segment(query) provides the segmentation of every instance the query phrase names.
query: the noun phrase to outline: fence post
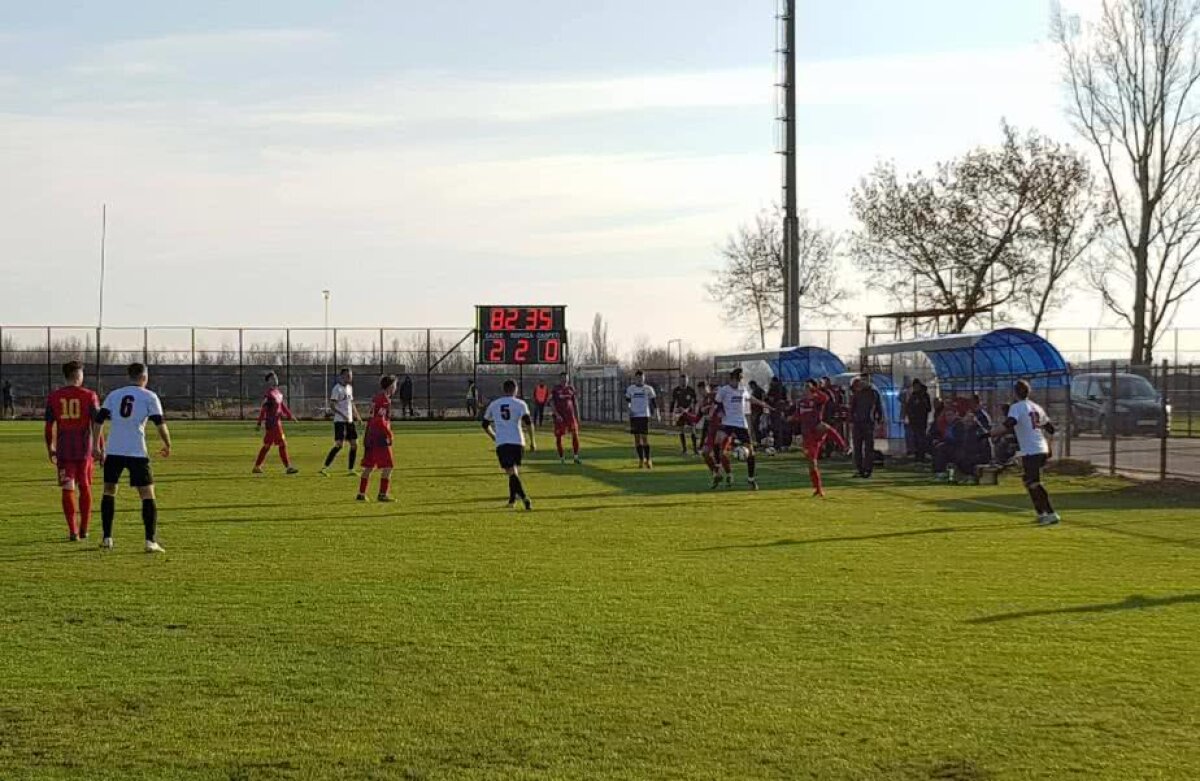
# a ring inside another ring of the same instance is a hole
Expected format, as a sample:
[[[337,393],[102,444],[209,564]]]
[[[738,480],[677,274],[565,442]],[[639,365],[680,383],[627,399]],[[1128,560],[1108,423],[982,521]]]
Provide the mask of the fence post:
[[[244,383],[244,329],[238,328],[238,385],[239,389],[238,400],[238,412],[239,420],[244,420],[244,398],[245,394]]]
[[[1093,358],[1093,329],[1089,327],[1087,332],[1088,336],[1088,345],[1087,349],[1088,353],[1088,362],[1090,368]]]
[[[143,364],[149,367],[148,354],[148,328],[143,328]]]
[[[95,367],[95,385],[98,394],[103,394],[103,389],[101,379],[101,365],[102,355],[101,350],[102,328],[98,326],[96,330]]]
[[[384,354],[384,338],[383,329],[379,328],[379,371],[381,378],[386,372],[386,366]]]
[[[1170,423],[1167,408],[1170,388],[1169,373],[1169,363],[1167,359],[1163,359],[1162,368],[1160,418],[1160,481],[1166,481],[1168,466],[1168,444]]]
[[[427,369],[426,373],[427,407],[427,419],[432,419],[432,402],[431,379],[432,372],[431,341],[431,329],[426,329],[427,340],[426,343],[426,363]]]
[[[1117,442],[1116,433],[1116,406],[1117,384],[1117,365],[1115,360],[1110,362],[1110,384],[1107,414],[1106,418],[1108,426],[1109,448],[1109,475],[1116,475]],[[1100,433],[1104,433],[1102,428]]]
[[[191,407],[192,419],[196,420],[196,343],[195,328],[191,328]]]
[[[333,328],[333,363],[335,373],[339,370],[337,335],[337,329]],[[329,390],[327,387],[323,392],[327,397],[329,394]]]
[[[46,333],[46,392],[43,396],[48,396],[53,390],[52,349],[52,329],[47,326]]]
[[[1193,393],[1194,389],[1193,377],[1195,372],[1195,365],[1193,364],[1188,366],[1187,379],[1187,397],[1188,401],[1187,410],[1187,434],[1189,438],[1193,435],[1192,418],[1194,399]]]
[[[291,396],[290,375],[290,329],[285,329],[285,386],[288,396]]]
[[[1071,459],[1072,453],[1072,441],[1074,425],[1073,418],[1072,381],[1069,375],[1067,379],[1066,396],[1066,416],[1064,456]]]

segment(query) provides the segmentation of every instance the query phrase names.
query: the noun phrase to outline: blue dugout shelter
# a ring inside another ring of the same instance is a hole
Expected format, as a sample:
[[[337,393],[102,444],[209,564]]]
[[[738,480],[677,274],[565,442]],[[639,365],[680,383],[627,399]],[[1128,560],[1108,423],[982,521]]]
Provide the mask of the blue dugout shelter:
[[[789,387],[801,384],[808,379],[839,375],[847,371],[844,362],[830,351],[817,347],[785,347],[779,349],[731,355],[717,356],[715,362],[717,370],[729,370],[736,366],[742,366],[749,379],[753,379],[765,387],[771,376],[777,376]]]

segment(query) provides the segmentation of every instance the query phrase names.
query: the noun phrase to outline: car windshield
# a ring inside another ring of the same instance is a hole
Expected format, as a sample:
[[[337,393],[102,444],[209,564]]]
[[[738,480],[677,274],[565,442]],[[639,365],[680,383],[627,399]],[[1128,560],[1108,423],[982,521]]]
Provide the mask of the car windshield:
[[[1156,390],[1145,378],[1136,376],[1126,376],[1117,378],[1117,399],[1157,399],[1158,395]],[[1100,382],[1100,390],[1103,397],[1110,397],[1111,380],[1105,379]]]

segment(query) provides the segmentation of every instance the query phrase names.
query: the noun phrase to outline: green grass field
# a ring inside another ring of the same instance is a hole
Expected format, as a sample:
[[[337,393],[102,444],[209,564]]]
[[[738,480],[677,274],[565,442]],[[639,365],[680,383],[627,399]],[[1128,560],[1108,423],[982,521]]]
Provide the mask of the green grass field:
[[[813,500],[793,457],[765,460],[761,492],[708,492],[703,467],[672,456],[669,438],[656,437],[658,470],[638,472],[626,436],[614,430],[588,433],[584,467],[564,466],[540,452],[525,469],[534,513],[504,510],[506,484],[480,431],[466,424],[399,427],[397,505],[355,504],[355,480],[314,474],[328,445],[326,426],[292,425],[289,441],[302,475],[249,475],[257,441],[250,425],[179,423],[174,458],[156,462],[165,557],[144,555],[135,497],[122,489],[113,554],[97,551],[99,519],[88,543],[68,543],[38,425],[0,425],[0,779],[954,779],[1196,779],[1200,773],[1200,489],[1163,490],[1102,479],[1050,478],[1065,525],[1036,529],[1017,480],[987,489],[933,484],[914,474],[879,474],[871,485],[854,484],[842,466],[828,467],[830,500]]]

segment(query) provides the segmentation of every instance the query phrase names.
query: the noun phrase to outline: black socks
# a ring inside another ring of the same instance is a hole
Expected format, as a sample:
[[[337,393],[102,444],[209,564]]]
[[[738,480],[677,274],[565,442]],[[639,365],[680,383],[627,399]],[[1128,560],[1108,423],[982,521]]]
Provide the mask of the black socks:
[[[103,533],[103,538],[111,538],[115,513],[115,496],[103,495],[101,501],[101,514]]]
[[[145,533],[145,540],[149,542],[156,541],[157,508],[155,499],[142,499],[142,516]]]
[[[325,461],[324,465],[326,468],[330,466],[337,455],[341,449],[341,445],[334,445],[329,452]]]
[[[514,503],[517,498],[525,499],[526,497],[520,477],[517,474],[509,475],[509,504]]]
[[[756,459],[753,454],[748,457],[746,461],[748,477],[750,479],[754,479],[756,472]]]
[[[355,467],[356,460],[357,456],[357,445],[351,444],[349,452],[348,469],[352,471]]]

